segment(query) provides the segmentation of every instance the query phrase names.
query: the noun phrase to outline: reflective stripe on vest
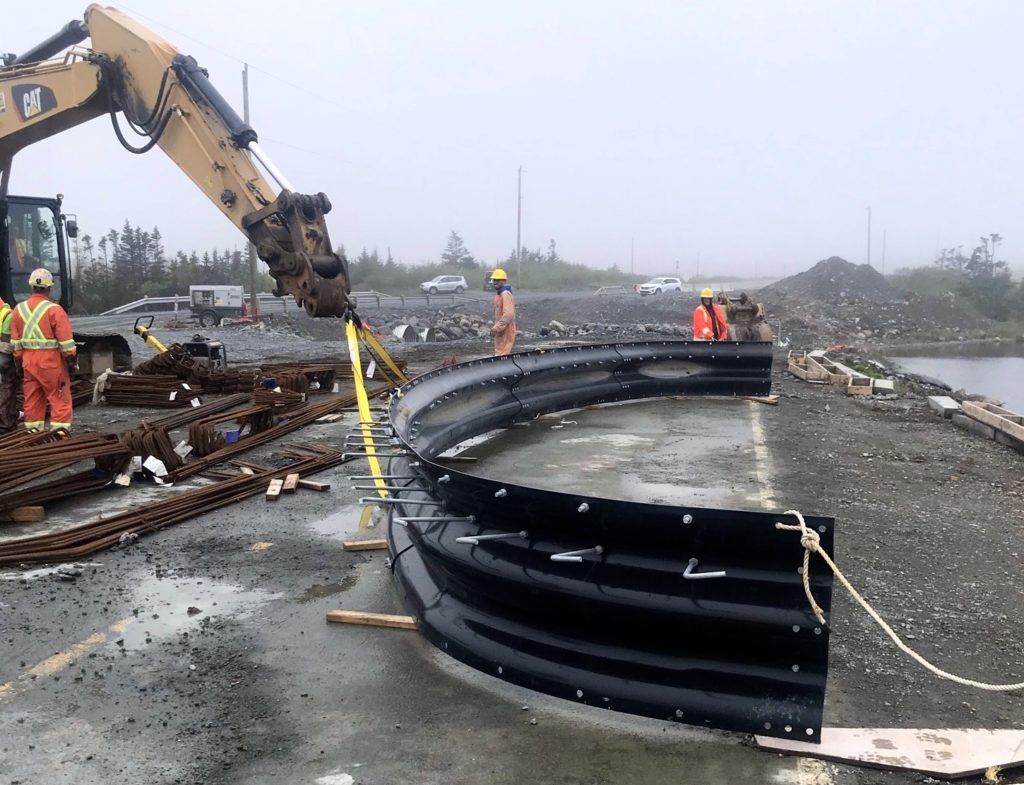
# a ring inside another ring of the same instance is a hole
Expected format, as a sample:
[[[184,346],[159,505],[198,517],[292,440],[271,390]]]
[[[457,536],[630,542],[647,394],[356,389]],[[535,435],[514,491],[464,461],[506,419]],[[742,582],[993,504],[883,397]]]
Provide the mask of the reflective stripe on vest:
[[[14,349],[29,350],[61,349],[61,342],[55,339],[46,337],[41,330],[40,322],[44,314],[55,305],[52,301],[41,302],[34,312],[30,311],[27,301],[18,304],[17,308],[22,317],[24,324],[22,333],[23,337],[19,340],[13,341]]]

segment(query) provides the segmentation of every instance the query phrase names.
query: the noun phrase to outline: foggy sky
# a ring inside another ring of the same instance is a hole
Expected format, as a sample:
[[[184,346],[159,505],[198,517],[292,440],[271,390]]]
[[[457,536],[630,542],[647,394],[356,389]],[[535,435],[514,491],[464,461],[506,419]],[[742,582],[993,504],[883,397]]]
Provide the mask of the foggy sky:
[[[556,239],[561,256],[595,266],[629,269],[632,238],[637,275],[696,271],[738,274],[795,272],[834,254],[862,264],[867,255],[867,206],[872,207],[872,263],[880,267],[886,231],[886,269],[931,262],[938,246],[975,245],[979,234],[1003,234],[1002,257],[1024,269],[1021,158],[1023,4],[1016,2],[768,2],[480,2],[267,2],[133,0],[119,7],[197,59],[241,115],[241,62],[249,61],[252,119],[264,148],[300,191],[328,193],[335,207],[328,220],[333,241],[353,256],[364,246],[412,264],[438,258],[452,229],[489,265],[515,246],[516,168],[524,166],[523,243],[533,249]],[[121,150],[105,117],[26,149],[14,161],[11,192],[36,195],[65,193],[65,206],[94,237],[125,222],[160,228],[168,251],[244,246],[242,237],[159,149],[138,157]],[[0,50],[22,52],[85,11],[85,2],[50,0],[4,18]]]

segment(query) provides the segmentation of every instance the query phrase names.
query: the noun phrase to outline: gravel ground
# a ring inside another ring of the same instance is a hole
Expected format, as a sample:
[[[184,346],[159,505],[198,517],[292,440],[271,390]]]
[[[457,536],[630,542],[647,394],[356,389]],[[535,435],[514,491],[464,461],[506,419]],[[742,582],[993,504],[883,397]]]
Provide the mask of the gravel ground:
[[[14,783],[375,783],[636,782],[669,783],[800,782],[818,785],[922,782],[919,776],[804,763],[754,751],[732,736],[583,710],[502,685],[443,659],[413,634],[326,626],[322,614],[331,607],[399,611],[381,554],[347,554],[337,547],[339,537],[357,535],[358,508],[343,467],[324,476],[334,484],[331,494],[305,493],[271,505],[258,497],[89,559],[76,580],[63,581],[47,570],[11,570],[0,574],[0,781]],[[929,412],[923,399],[863,400],[790,378],[780,355],[772,384],[781,404],[762,408],[776,505],[837,517],[837,562],[912,647],[951,671],[993,682],[1024,679],[1024,642],[1018,618],[1024,595],[1019,566],[1024,520],[1023,457],[1007,448],[972,436]],[[834,726],[1024,728],[1022,696],[982,692],[939,681],[891,647],[864,613],[836,588],[826,724]],[[342,344],[295,333],[294,326],[263,332],[226,327],[206,332],[225,341],[233,361],[332,356]],[[98,495],[53,506],[49,523],[77,520],[153,497]],[[141,412],[88,406],[75,415],[79,424],[119,428]],[[401,350],[423,369],[453,353],[453,345],[417,345]],[[289,440],[320,439],[339,444],[347,425],[316,426]],[[454,347],[462,360],[483,352],[487,343],[479,339]],[[333,323],[320,321],[309,330],[333,332]]]

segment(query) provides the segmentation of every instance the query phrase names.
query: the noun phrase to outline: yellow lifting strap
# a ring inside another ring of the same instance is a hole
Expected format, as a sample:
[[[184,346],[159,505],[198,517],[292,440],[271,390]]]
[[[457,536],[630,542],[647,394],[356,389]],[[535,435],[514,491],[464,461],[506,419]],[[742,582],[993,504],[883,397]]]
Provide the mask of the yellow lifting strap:
[[[372,420],[369,404],[362,373],[358,335],[361,330],[353,318],[345,318],[346,334],[350,358],[352,365],[354,385],[356,391],[359,419],[362,426],[361,431],[369,465],[379,496],[385,498],[389,495],[385,482],[382,478],[382,473],[373,441],[372,431],[369,426]]]
[[[357,328],[358,335],[366,347],[369,354],[382,363],[389,369],[394,378],[387,381],[402,384],[408,383],[409,379],[398,366],[370,330],[364,328],[360,322]]]

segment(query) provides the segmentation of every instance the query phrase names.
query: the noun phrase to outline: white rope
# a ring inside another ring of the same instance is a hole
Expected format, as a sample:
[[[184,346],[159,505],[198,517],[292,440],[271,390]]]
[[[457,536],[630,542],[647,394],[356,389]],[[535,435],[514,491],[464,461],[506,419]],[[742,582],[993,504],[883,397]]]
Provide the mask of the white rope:
[[[1004,692],[1018,691],[1024,689],[1024,682],[1009,684],[992,684],[958,676],[935,666],[907,645],[889,625],[880,616],[851,584],[820,545],[820,538],[818,532],[808,528],[801,513],[795,510],[790,510],[783,514],[795,516],[799,524],[794,525],[776,522],[775,527],[780,530],[799,531],[801,536],[800,542],[804,549],[804,555],[802,572],[804,590],[812,610],[819,623],[825,624],[824,613],[815,600],[810,590],[809,563],[811,553],[817,553],[832,570],[836,577],[853,597],[893,641],[899,649],[937,676],[963,685],[989,691]]]

